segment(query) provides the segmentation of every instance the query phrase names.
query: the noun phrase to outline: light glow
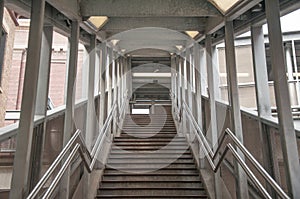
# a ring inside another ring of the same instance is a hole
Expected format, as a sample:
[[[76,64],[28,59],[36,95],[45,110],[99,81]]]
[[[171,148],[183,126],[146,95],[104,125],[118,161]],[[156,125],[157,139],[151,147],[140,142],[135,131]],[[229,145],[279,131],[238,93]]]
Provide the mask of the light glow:
[[[241,0],[211,0],[209,1],[213,4],[220,10],[224,13],[228,11],[230,9],[237,3]]]
[[[132,73],[132,76],[135,77],[171,77],[171,73]]]
[[[115,46],[119,41],[120,40],[114,39],[110,41],[112,42],[111,43]]]
[[[192,38],[194,38],[200,33],[198,31],[186,31],[184,32]]]
[[[132,109],[132,114],[149,114],[149,109]]]
[[[184,47],[182,45],[178,45],[175,47],[179,50],[180,50]]]
[[[99,29],[108,21],[108,17],[106,16],[92,16],[90,17],[89,17],[88,21],[94,26],[98,29]]]

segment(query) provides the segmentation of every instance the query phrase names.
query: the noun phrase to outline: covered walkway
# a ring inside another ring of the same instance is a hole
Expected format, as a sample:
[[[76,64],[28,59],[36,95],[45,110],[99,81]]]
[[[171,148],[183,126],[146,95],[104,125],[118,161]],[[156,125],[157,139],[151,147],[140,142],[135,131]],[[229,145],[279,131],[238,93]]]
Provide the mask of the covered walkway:
[[[3,18],[5,7],[22,17],[30,19],[30,25],[23,91],[19,122],[0,128],[0,141],[4,142],[13,138],[17,139],[15,149],[8,151],[0,151],[1,157],[0,165],[11,178],[10,188],[0,190],[0,198],[20,199],[25,198],[162,198],[300,198],[300,168],[299,164],[300,132],[294,126],[295,113],[300,107],[292,105],[300,92],[298,77],[299,51],[292,40],[289,50],[285,51],[280,21],[280,16],[290,13],[300,8],[300,0],[149,0],[145,1],[137,0],[0,0],[0,18]],[[54,30],[68,38],[65,106],[47,111],[53,35]],[[241,107],[238,60],[244,58],[236,57],[235,36],[251,31],[252,66],[256,101],[256,107],[252,110]],[[75,100],[79,42],[84,45],[87,61],[84,66],[86,84],[82,85],[87,97],[79,101]],[[221,88],[217,46],[224,42],[225,71],[222,77],[228,82]],[[276,107],[271,104],[267,62],[271,65]],[[262,25],[268,24],[268,35],[264,35]],[[146,156],[145,151],[154,150],[160,152]],[[150,180],[159,181],[161,186],[172,186],[161,188]],[[172,180],[172,174],[177,184],[163,184]],[[224,93],[229,101],[225,102],[220,98]],[[125,154],[129,151],[135,151],[138,155]],[[181,181],[192,180],[191,184],[185,184]],[[141,181],[149,183],[139,188]],[[159,178],[162,173],[170,178]],[[118,196],[112,191],[118,188]],[[168,157],[172,162],[164,162]],[[157,169],[154,165],[164,165]],[[156,173],[151,175],[153,167]],[[158,196],[158,191],[165,194]],[[269,44],[265,45],[266,38]]]

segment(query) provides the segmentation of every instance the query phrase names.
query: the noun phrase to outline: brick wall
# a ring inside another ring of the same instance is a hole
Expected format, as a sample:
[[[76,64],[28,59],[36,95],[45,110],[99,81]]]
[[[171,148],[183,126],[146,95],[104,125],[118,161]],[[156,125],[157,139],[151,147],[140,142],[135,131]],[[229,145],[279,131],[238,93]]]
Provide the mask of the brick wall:
[[[15,29],[15,25],[8,12],[5,8],[4,10],[3,25],[4,30],[7,32],[7,36],[5,49],[3,65],[2,76],[1,84],[0,101],[0,127],[4,126],[4,121],[6,109],[6,106],[8,98],[9,82],[9,78],[12,62],[12,52],[14,41]]]

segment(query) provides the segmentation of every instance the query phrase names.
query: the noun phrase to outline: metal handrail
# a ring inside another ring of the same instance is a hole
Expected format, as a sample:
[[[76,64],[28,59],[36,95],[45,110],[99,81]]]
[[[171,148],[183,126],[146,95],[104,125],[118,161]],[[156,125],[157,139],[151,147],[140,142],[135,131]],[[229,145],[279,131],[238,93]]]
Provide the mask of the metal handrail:
[[[206,156],[209,163],[213,171],[215,172],[219,169],[222,162],[224,160],[227,153],[229,150],[233,156],[241,166],[247,175],[252,181],[261,193],[267,198],[272,199],[272,198],[255,175],[253,173],[249,167],[248,167],[243,159],[230,143],[227,144],[219,159],[216,165],[214,162],[219,153],[221,149],[222,145],[226,139],[227,135],[232,140],[235,145],[245,156],[260,174],[272,187],[280,197],[286,199],[291,199],[268,173],[258,162],[246,148],[238,139],[228,127],[221,135],[218,143],[219,143],[217,150],[213,152],[207,140],[198,124],[192,114],[190,110],[185,102],[183,102],[183,106],[184,110],[188,113],[187,115],[192,122],[193,126],[195,127],[197,131],[196,136],[199,142],[202,143],[204,151],[207,155]]]
[[[31,192],[27,197],[27,199],[34,199],[38,194],[54,172],[55,170],[73,146],[72,151],[67,157],[64,163],[59,171],[57,175],[52,182],[46,192],[42,198],[45,199],[50,197],[54,191],[56,187],[77,153],[78,152],[88,172],[91,173],[93,169],[95,164],[105,136],[104,136],[109,128],[111,122],[113,118],[113,115],[117,108],[116,104],[114,104],[100,132],[98,136],[94,146],[90,153],[82,137],[81,131],[77,130],[51,165],[44,175],[37,184]],[[87,155],[90,161],[87,160],[84,154],[88,154]],[[79,143],[75,142],[79,139]]]

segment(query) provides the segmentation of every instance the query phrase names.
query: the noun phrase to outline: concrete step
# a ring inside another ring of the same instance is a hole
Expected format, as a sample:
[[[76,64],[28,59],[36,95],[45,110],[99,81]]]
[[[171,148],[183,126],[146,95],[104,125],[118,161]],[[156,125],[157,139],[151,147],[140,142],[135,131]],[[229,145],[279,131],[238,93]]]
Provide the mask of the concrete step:
[[[120,196],[106,195],[97,195],[96,198],[102,198],[119,199],[131,198],[146,199],[152,199],[156,198],[165,199],[172,199],[176,198],[183,199],[189,199],[193,198],[208,199],[208,196],[206,195],[200,195],[202,196],[196,195],[187,195],[183,196],[173,195],[174,196],[170,195],[166,196],[162,195],[151,196],[145,195],[137,195],[139,196],[133,195],[124,195]]]
[[[187,146],[186,142],[182,141],[180,142],[171,141],[167,142],[115,142],[114,145],[119,147],[132,146],[138,147],[147,146],[164,146],[168,145],[173,146]]]
[[[162,133],[164,134],[160,133],[135,133],[129,132],[127,133],[123,133],[121,136],[125,138],[167,138],[171,139],[175,137],[178,134],[172,133]]]
[[[111,151],[111,154],[132,154],[130,155],[137,154],[146,154],[144,153],[153,154],[190,154],[190,152],[185,149],[171,149],[167,148],[159,149],[145,149],[147,150],[135,149],[128,150],[126,149],[116,148]]]
[[[165,156],[169,156],[173,155],[176,156],[187,155],[191,155],[191,152],[188,150],[168,150],[150,151],[132,151],[120,150],[121,149],[117,150],[111,151],[110,155],[114,155],[118,156],[123,155],[138,156],[149,155],[149,156],[153,155],[157,156],[158,155]]]
[[[156,169],[167,168],[186,169],[191,168],[195,168],[195,164],[193,163],[178,163],[174,162],[171,164],[170,165],[167,161],[166,163],[151,163],[153,164],[145,163],[126,163],[122,164],[116,163],[107,163],[106,166],[111,168],[123,170],[130,169]]]
[[[154,154],[156,153],[152,154],[153,153],[147,154],[148,153],[144,154],[114,154],[116,155],[110,154],[109,159],[121,159],[125,158],[130,159],[169,159],[180,158],[187,159],[192,158],[194,157],[190,154]]]
[[[137,127],[135,126],[142,127],[155,127],[153,128],[158,127],[159,127],[163,124],[153,124],[153,122],[150,126],[150,123],[148,124],[143,125],[139,123],[134,123],[132,124],[128,123],[130,124],[125,124],[124,127],[128,128],[133,127]],[[165,122],[163,126],[166,127],[175,127],[175,124],[172,122]]]
[[[98,190],[98,194],[96,194],[100,196],[103,195],[137,195],[135,196],[146,195],[150,196],[165,195],[167,196],[172,195],[204,195],[206,194],[204,189],[194,188],[176,188],[178,189],[170,188],[164,188],[166,187],[158,188],[120,188],[116,189],[113,187],[109,187],[111,188],[102,188]]]
[[[114,187],[115,189],[124,188],[139,188],[137,189],[146,188],[171,188],[175,189],[182,188],[194,188],[203,189],[203,184],[198,181],[192,182],[171,181],[166,182],[164,181],[158,181],[154,182],[142,181],[129,182],[119,181],[112,182],[102,181],[100,186],[102,187],[100,188],[107,188]]]
[[[156,159],[149,159],[139,158],[141,159],[133,158],[123,158],[113,159],[109,158],[108,163],[109,164],[140,164],[145,163],[149,164],[153,164],[170,163],[168,164],[175,163],[184,163],[193,164],[194,162],[195,161],[191,158],[185,159],[181,158],[181,159],[174,158]]]
[[[172,149],[176,150],[181,149],[188,149],[188,146],[184,145],[175,145],[157,146],[153,145],[155,146],[148,145],[150,146],[139,146],[133,145],[121,146],[113,145],[112,148],[112,150],[116,149],[131,150],[154,150],[167,149],[172,150]]]
[[[175,176],[182,175],[198,175],[198,172],[196,168],[186,169],[185,170],[173,168],[165,168],[158,170],[154,171],[150,169],[151,170],[139,169],[141,170],[136,170],[135,173],[138,173],[146,175],[171,175]],[[133,173],[132,170],[122,171],[109,168],[106,168],[105,172],[104,170],[104,175],[114,175],[116,176],[129,175]]]
[[[147,139],[147,138],[142,139],[134,138],[119,137],[115,137],[114,140],[114,142],[167,142],[171,141],[178,142],[186,142],[186,139],[183,137],[174,137],[173,139],[165,138],[151,138]]]
[[[177,135],[175,127],[174,129],[167,129],[167,130],[159,128],[157,129],[142,129],[136,128],[134,129],[123,129],[122,128],[121,133],[129,133],[127,132],[132,133],[130,132],[137,133],[152,133],[150,132],[156,133],[160,132],[161,134],[168,133],[172,133],[176,135]],[[122,134],[121,135],[122,137]]]
[[[124,127],[120,137],[115,137],[102,179],[96,198],[189,198],[208,198],[194,161],[192,154],[184,137],[178,137],[173,119],[171,115],[166,116],[162,115],[156,115],[150,118],[149,115],[127,115]],[[163,126],[160,123],[165,119]]]
[[[138,175],[131,174],[129,175],[121,175],[117,176],[113,175],[104,175],[103,178],[104,181],[108,181],[112,182],[121,181],[131,182],[142,181],[150,182],[163,181],[167,182],[172,181],[193,182],[197,181],[200,183],[201,183],[200,179],[198,175],[189,175],[185,174],[180,176],[181,175],[161,175],[148,175],[144,174]]]

